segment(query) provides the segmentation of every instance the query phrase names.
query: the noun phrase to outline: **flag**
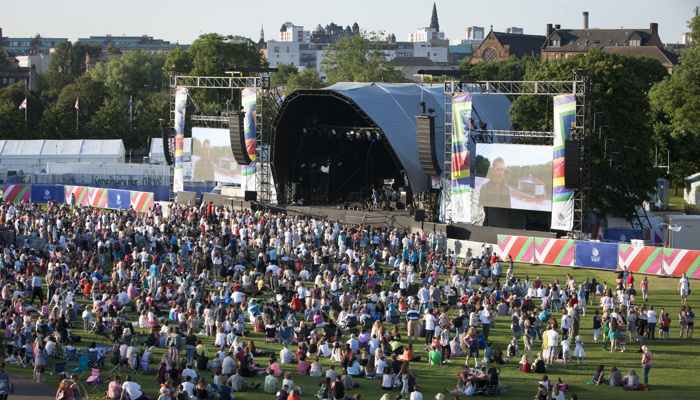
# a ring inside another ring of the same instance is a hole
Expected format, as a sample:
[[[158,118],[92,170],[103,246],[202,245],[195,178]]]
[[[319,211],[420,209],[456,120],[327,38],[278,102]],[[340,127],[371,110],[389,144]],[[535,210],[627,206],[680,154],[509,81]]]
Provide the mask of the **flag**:
[[[130,99],[128,103],[128,107],[131,108],[132,108],[132,96],[130,96]]]
[[[25,98],[23,102],[20,104],[19,109],[26,109],[27,107],[27,99]]]
[[[79,109],[79,98],[76,98],[75,107],[76,111],[80,110]]]

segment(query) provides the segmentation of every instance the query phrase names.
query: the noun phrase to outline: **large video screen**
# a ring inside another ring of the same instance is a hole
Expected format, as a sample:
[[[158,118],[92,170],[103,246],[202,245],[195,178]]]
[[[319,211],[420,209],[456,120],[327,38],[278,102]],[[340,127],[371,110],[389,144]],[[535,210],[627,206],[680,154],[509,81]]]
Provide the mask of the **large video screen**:
[[[492,207],[551,212],[552,208],[553,164],[553,146],[547,146],[504,144],[476,144],[475,173],[475,197],[478,205],[482,207]]]
[[[232,153],[230,141],[229,129],[196,128],[192,128],[192,178],[195,180],[214,181],[232,184],[241,184],[241,168],[236,162]]]

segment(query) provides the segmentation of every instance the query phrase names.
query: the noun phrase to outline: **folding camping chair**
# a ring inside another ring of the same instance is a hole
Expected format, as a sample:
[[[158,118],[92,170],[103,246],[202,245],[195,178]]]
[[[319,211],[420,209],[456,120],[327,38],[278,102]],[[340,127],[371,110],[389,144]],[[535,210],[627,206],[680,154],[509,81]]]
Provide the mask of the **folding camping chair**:
[[[78,367],[74,369],[71,369],[72,372],[79,373],[78,377],[79,377],[80,380],[84,374],[88,369],[89,356],[80,356],[78,359]]]
[[[53,367],[54,368],[49,368],[50,374],[50,380],[54,383],[63,379],[64,377],[61,375],[66,375],[66,370],[67,362],[63,361],[65,362],[56,362]]]
[[[103,390],[103,385],[109,381],[104,380],[100,375],[101,370],[96,368],[91,368],[91,376],[87,378],[86,382],[86,386],[90,387],[91,391],[95,393],[102,393],[104,389]]]

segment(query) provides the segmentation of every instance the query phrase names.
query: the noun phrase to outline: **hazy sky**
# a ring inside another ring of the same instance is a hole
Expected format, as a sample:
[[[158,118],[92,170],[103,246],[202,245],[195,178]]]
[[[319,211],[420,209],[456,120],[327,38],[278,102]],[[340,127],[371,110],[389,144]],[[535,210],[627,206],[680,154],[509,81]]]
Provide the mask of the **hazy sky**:
[[[5,37],[31,37],[38,33],[46,37],[66,37],[73,41],[80,37],[100,36],[105,34],[139,36],[144,34],[173,42],[189,44],[202,33],[212,32],[252,37],[256,42],[259,38],[261,23],[264,27],[266,40],[278,39],[279,29],[285,21],[304,26],[306,30],[312,30],[318,24],[324,26],[331,22],[344,26],[357,22],[363,30],[395,33],[398,41],[405,41],[409,33],[429,25],[433,1],[417,0],[352,0],[348,1],[322,0],[291,1],[271,0],[242,1],[126,0],[115,2],[89,0],[37,0],[26,2],[5,0],[0,8],[0,26]],[[687,24],[700,0],[639,0],[632,2],[613,0],[568,1],[564,0],[500,0],[484,1],[462,0],[436,0],[440,26],[450,40],[463,39],[466,26],[481,26],[487,29],[492,25],[497,32],[513,26],[523,27],[526,34],[544,35],[547,23],[559,24],[564,28],[582,28],[582,11],[589,11],[591,28],[627,28],[648,29],[650,21],[658,23],[661,40],[667,43],[680,43],[682,33],[687,31]]]

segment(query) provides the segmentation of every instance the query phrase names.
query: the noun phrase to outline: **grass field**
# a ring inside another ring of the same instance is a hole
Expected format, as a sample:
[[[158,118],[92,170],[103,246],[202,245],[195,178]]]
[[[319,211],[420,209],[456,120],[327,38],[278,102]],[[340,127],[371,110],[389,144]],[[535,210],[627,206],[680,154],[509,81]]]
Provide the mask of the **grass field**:
[[[567,394],[576,393],[579,399],[594,399],[598,400],[626,398],[643,399],[656,399],[663,396],[675,399],[699,399],[700,382],[695,375],[700,368],[700,351],[697,338],[689,340],[679,340],[678,312],[680,308],[680,299],[677,289],[678,279],[650,277],[650,293],[648,305],[653,305],[659,314],[663,306],[672,319],[671,340],[645,341],[654,355],[648,391],[627,392],[618,387],[587,385],[586,382],[592,380],[596,366],[604,364],[607,372],[613,364],[625,375],[630,368],[635,368],[642,379],[641,357],[634,343],[628,342],[628,351],[624,353],[603,352],[601,344],[593,344],[592,309],[581,319],[580,332],[585,341],[586,363],[565,367],[560,364],[551,365],[547,374],[553,382],[559,378],[568,383],[570,390]],[[427,354],[416,347],[416,355],[425,360],[411,365],[424,399],[431,399],[440,391],[450,400],[453,396],[443,391],[443,387],[454,388],[456,381],[455,373],[460,370],[465,357],[453,358],[452,363],[439,367],[428,367]],[[579,283],[588,277],[614,285],[615,273],[609,272],[537,265],[533,266],[515,264],[515,275],[522,278],[527,274],[533,281],[538,275],[544,283],[558,278],[562,281],[568,271]],[[518,360],[511,360],[516,362],[501,367],[501,382],[507,386],[507,392],[498,397],[517,399],[532,399],[537,391],[537,384],[541,375],[520,373]],[[294,384],[302,387],[302,398],[311,398],[317,391],[316,383],[321,379],[296,374],[296,365],[281,365],[283,371],[292,371]],[[491,330],[490,340],[494,342],[494,348],[499,345],[505,350],[512,336],[507,319],[496,319],[496,326]],[[386,392],[380,389],[380,380],[367,380],[359,378],[360,387],[347,394],[361,393],[363,399],[378,399]],[[146,394],[157,397],[158,386],[155,381],[155,376],[135,376],[134,380],[140,383]],[[258,348],[279,352],[282,346],[264,343],[264,333],[252,333],[248,339],[254,339]],[[273,395],[266,394],[261,390],[235,394],[237,399],[250,400],[262,397],[273,399]],[[11,372],[31,378],[31,369],[8,364],[7,369]],[[80,347],[87,347],[96,335],[86,335],[78,328],[74,331],[84,337]],[[700,305],[693,293],[688,302],[696,310]],[[204,343],[214,350],[212,338],[201,337]],[[155,359],[159,360],[165,349],[158,348]],[[331,364],[327,359],[322,361],[324,370]],[[212,375],[204,375],[208,383],[213,382]],[[400,393],[398,388],[389,393],[392,397]],[[264,378],[258,377],[250,380],[262,383]],[[266,361],[257,358],[258,364],[267,365]],[[697,290],[696,282],[691,282],[691,289]],[[104,340],[98,340],[98,344],[110,345]],[[561,313],[555,313],[554,318],[560,319]],[[541,350],[537,341],[535,353]],[[405,328],[402,324],[402,331],[405,336]],[[105,370],[103,377],[110,375]]]

